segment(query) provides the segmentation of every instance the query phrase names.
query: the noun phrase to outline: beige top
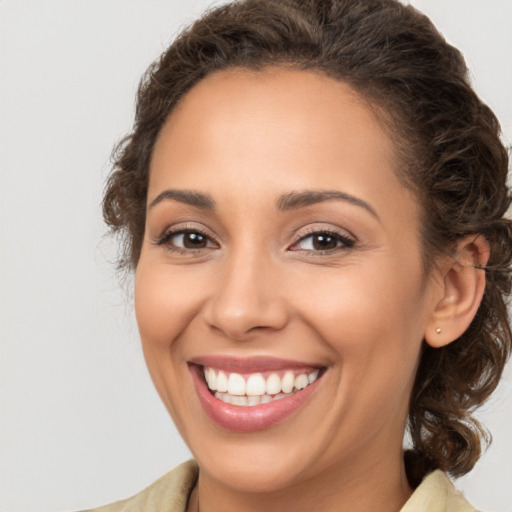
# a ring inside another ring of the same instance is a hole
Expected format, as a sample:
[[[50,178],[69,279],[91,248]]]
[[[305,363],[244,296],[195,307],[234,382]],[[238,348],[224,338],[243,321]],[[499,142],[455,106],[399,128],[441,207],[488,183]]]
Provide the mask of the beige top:
[[[197,479],[198,469],[196,463],[192,460],[182,464],[162,477],[138,494],[131,498],[85,512],[185,512],[189,496]],[[415,491],[400,512],[477,512],[454,487],[448,477],[442,471],[437,470],[427,476]]]

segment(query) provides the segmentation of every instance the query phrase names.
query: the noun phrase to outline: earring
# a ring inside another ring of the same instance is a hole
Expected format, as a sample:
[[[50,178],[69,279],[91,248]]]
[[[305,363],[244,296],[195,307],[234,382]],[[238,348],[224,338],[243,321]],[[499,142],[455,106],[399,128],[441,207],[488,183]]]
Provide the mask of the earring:
[[[442,330],[441,328],[437,328],[436,331],[437,334],[439,334],[443,331]]]

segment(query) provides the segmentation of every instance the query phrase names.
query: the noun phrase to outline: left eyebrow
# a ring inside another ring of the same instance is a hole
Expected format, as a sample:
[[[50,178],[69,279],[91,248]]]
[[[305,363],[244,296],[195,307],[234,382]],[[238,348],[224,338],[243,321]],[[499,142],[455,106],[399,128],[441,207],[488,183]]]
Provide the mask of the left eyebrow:
[[[162,201],[169,200],[175,201],[187,204],[203,210],[215,210],[215,202],[210,195],[194,191],[184,190],[174,190],[170,189],[162,192],[154,199],[153,199],[149,205],[149,210]]]
[[[341,200],[362,208],[366,210],[378,220],[380,220],[378,215],[374,208],[364,200],[343,192],[334,190],[307,190],[303,191],[291,192],[278,197],[277,206],[280,211],[285,211],[297,209],[323,202],[333,200]]]

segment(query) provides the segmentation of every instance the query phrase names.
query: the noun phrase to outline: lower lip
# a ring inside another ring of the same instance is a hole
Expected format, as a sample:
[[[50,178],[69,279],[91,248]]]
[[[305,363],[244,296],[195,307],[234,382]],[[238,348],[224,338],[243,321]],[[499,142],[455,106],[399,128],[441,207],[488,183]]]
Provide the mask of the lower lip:
[[[193,376],[195,386],[201,403],[207,415],[218,425],[226,429],[239,432],[252,432],[269,428],[283,421],[303,406],[309,399],[315,391],[320,378],[305,388],[288,397],[263,404],[245,407],[228,404],[218,399],[211,393],[202,377],[203,369],[196,365],[190,365],[190,369]]]

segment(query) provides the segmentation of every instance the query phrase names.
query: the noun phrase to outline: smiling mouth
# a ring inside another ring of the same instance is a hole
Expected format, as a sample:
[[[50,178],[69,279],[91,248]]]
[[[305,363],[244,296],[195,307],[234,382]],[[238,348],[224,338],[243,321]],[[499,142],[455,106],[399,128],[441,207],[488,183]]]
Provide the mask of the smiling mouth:
[[[187,361],[199,401],[206,415],[218,426],[226,430],[246,433],[265,430],[283,422],[307,405],[318,390],[324,375],[327,371],[327,367],[290,360],[268,357],[241,358],[224,356],[200,356]]]
[[[321,370],[317,368],[313,369],[292,369],[272,372],[240,373],[225,371],[211,367],[203,367],[203,376],[209,390],[217,399],[227,404],[243,407],[252,407],[263,404],[267,404],[275,401],[290,397],[314,383],[318,379]]]

